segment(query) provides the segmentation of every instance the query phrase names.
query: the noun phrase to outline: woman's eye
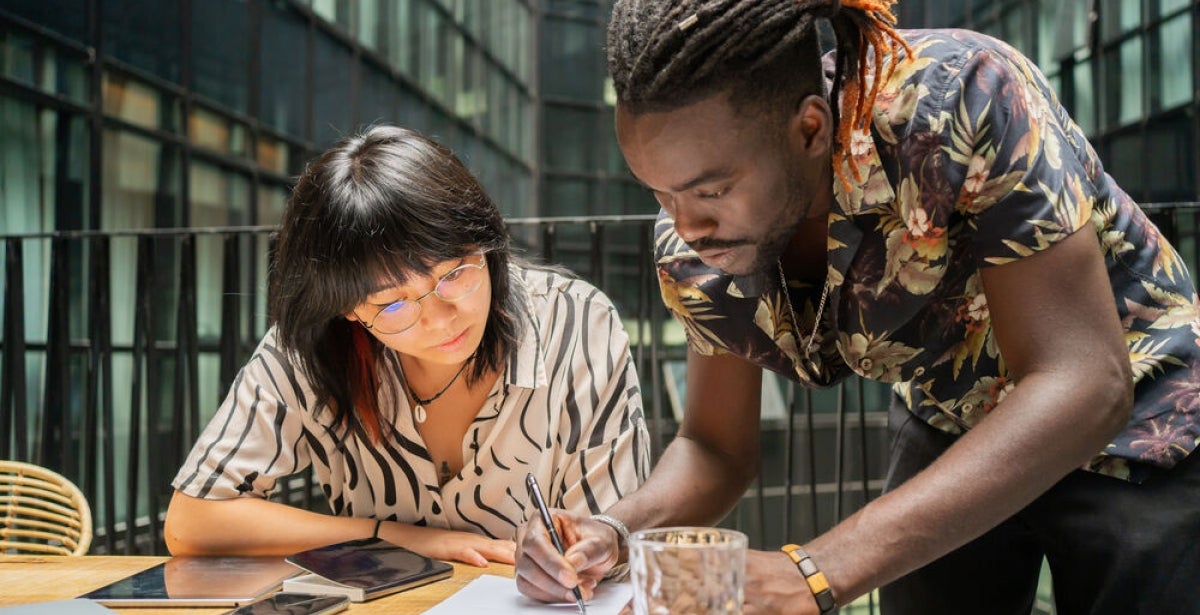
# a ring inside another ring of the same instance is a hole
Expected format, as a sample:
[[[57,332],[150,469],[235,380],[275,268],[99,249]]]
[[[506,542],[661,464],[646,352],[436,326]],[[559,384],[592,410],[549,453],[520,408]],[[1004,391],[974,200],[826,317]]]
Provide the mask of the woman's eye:
[[[464,270],[461,268],[456,268],[445,275],[440,279],[443,281],[453,282],[459,278],[463,274]]]

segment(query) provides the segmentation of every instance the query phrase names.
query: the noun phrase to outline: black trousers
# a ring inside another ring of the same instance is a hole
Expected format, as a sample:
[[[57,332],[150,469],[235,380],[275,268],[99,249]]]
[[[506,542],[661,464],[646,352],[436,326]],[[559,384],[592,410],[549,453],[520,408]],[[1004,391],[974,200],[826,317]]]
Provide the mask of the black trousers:
[[[1029,615],[1033,606],[1043,555],[1051,567],[1056,612],[1060,615],[1109,614],[1200,615],[1200,453],[1194,453],[1169,471],[1159,471],[1141,485],[1080,470],[1071,473],[1026,508],[971,543],[880,589],[883,615]],[[895,402],[888,416],[893,448],[884,490],[891,490],[927,466],[955,440],[916,418]]]

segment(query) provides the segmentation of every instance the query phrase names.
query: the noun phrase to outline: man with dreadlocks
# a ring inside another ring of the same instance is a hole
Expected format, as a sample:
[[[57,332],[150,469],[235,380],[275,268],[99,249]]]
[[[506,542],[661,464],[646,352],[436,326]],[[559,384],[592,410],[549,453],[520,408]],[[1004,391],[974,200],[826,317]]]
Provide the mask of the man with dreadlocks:
[[[662,298],[689,334],[687,408],[678,434],[643,487],[593,518],[555,511],[570,548],[560,557],[541,531],[520,531],[517,586],[542,600],[568,599],[577,584],[586,594],[623,560],[628,529],[718,522],[758,474],[761,367],[809,386],[827,386],[852,373],[894,384],[895,402],[888,419],[893,439],[884,495],[807,544],[747,556],[747,611],[826,613],[879,586],[885,614],[1029,613],[1044,557],[1050,562],[1058,613],[1180,613],[1195,610],[1200,564],[1200,455],[1200,323],[1194,286],[1176,251],[1113,180],[1032,62],[1004,43],[966,30],[895,31],[889,0],[617,0],[608,36],[609,66],[617,94],[616,135],[631,170],[663,206],[655,245]],[[823,65],[818,37],[827,22],[836,44]]]

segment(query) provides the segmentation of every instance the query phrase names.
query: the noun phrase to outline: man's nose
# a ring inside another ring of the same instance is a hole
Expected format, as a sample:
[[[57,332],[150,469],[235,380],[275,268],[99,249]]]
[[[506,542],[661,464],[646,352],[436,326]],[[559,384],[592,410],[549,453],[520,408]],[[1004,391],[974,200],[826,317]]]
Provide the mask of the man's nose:
[[[683,241],[691,243],[699,239],[713,235],[717,226],[717,222],[706,207],[692,203],[683,203],[677,200],[675,204],[674,211],[672,216],[676,232]]]

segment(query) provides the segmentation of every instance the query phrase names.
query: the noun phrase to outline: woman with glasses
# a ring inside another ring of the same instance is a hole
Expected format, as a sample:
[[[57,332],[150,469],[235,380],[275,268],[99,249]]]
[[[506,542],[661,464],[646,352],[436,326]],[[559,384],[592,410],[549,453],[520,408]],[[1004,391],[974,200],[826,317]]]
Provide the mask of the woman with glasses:
[[[270,289],[271,327],[177,474],[165,529],[166,543],[174,554],[285,554],[340,541],[376,536],[431,557],[479,565],[512,561],[514,530],[535,512],[523,485],[528,472],[538,479],[551,506],[597,515],[642,483],[648,471],[649,451],[637,376],[629,352],[629,340],[609,299],[595,287],[551,269],[532,266],[512,256],[506,227],[496,207],[473,176],[449,150],[412,131],[394,127],[377,127],[342,141],[311,163],[298,180],[280,228]],[[322,488],[331,514],[314,513],[267,499],[283,479],[311,469]]]

